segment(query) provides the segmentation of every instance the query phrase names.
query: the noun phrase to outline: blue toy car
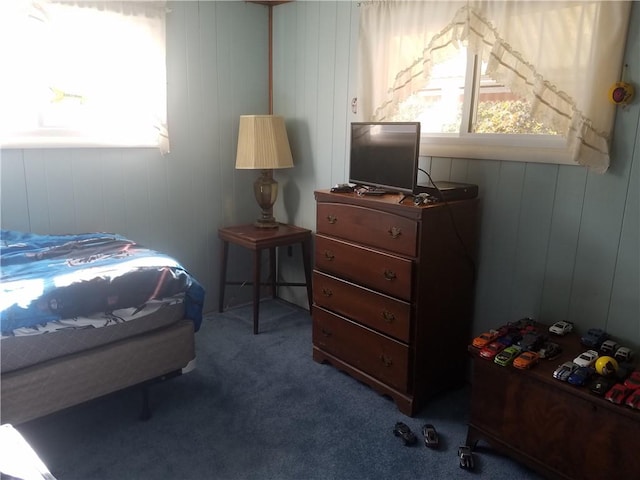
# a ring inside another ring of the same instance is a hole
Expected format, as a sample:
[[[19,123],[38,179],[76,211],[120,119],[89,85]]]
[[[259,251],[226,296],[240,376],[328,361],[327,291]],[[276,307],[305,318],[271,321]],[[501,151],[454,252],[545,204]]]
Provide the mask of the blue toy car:
[[[608,339],[608,334],[603,330],[599,328],[592,328],[587,331],[585,335],[581,337],[581,343],[585,346],[594,349],[599,349],[601,345],[604,341]]]
[[[508,333],[501,337],[497,339],[497,341],[507,346],[507,347],[515,344],[521,340],[522,339],[522,335],[517,330],[516,332],[512,332]]]
[[[593,368],[589,367],[581,366],[573,371],[567,378],[567,383],[578,386],[583,386],[591,379],[595,372]]]

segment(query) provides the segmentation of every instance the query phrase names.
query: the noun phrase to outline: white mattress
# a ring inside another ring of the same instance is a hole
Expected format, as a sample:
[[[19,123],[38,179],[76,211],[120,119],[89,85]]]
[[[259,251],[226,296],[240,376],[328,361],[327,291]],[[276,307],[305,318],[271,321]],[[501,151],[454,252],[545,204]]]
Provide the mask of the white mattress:
[[[40,330],[20,335],[9,337],[3,337],[0,341],[0,370],[3,374],[60,357],[87,350],[146,332],[165,327],[180,320],[184,315],[184,305],[180,299],[174,298],[168,301],[149,302],[146,307],[133,315],[129,313],[116,311],[109,315],[103,313],[92,318],[78,318],[45,324]]]

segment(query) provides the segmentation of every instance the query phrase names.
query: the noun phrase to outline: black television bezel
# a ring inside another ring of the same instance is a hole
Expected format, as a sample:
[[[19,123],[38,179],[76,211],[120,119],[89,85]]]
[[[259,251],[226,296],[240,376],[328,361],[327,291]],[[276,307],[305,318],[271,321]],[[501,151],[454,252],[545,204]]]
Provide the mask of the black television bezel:
[[[349,167],[349,183],[359,185],[382,189],[394,192],[409,194],[415,194],[417,187],[417,182],[419,162],[420,134],[420,122],[411,122],[403,121],[401,122],[351,122],[350,127],[350,144]],[[411,186],[402,186],[362,179],[352,177],[352,164],[353,140],[354,126],[375,126],[377,125],[387,125],[414,126],[416,130],[416,139],[413,159]]]

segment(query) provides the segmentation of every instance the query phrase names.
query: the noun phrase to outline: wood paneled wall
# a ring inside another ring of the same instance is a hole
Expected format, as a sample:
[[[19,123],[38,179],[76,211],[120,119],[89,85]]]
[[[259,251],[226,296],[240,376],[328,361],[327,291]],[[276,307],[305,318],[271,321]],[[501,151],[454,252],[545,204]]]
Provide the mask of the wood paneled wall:
[[[639,121],[640,101],[636,100],[631,106],[618,110],[614,135],[612,167],[605,175],[594,174],[581,167],[515,162],[438,158],[422,158],[421,162],[434,178],[476,183],[480,188],[482,216],[474,326],[475,333],[528,315],[548,323],[563,319],[572,320],[581,330],[601,326],[629,344],[640,346],[639,217]],[[310,228],[315,227],[313,188],[327,188],[348,178],[348,125],[359,118],[351,112],[350,101],[356,96],[356,68],[358,13],[357,2],[333,2],[296,2],[276,7],[274,108],[292,123],[297,165],[290,177],[303,194],[298,207],[302,213],[293,219]],[[628,65],[627,78],[637,82],[640,77],[638,58],[640,22],[640,4],[635,3],[626,57]]]
[[[1,150],[1,228],[47,233],[72,233],[94,231],[118,232],[147,246],[173,255],[204,284],[207,292],[205,309],[212,310],[217,306],[218,245],[217,230],[219,226],[250,221],[259,214],[252,192],[254,172],[236,171],[234,167],[239,116],[248,113],[268,113],[267,69],[268,37],[267,7],[243,2],[178,2],[169,2],[167,18],[167,57],[168,113],[171,152],[163,157],[154,149],[39,149]],[[240,254],[230,266],[230,275],[240,274],[250,263]]]
[[[216,309],[218,290],[218,226],[254,220],[258,213],[251,191],[254,172],[233,170],[238,119],[242,113],[268,113],[267,7],[243,2],[169,2],[168,29],[168,86],[171,153],[163,157],[153,150],[135,149],[1,150],[1,227],[45,233],[116,231],[175,256],[202,281],[207,290],[207,310]],[[482,217],[474,327],[475,333],[526,315],[548,322],[567,318],[583,329],[600,326],[630,344],[640,348],[639,203],[640,100],[631,105],[618,111],[614,136],[612,169],[605,175],[593,174],[581,167],[509,162],[437,158],[420,159],[436,178],[470,182],[480,185]],[[298,1],[274,7],[274,113],[285,116],[296,167],[275,172],[282,191],[275,209],[276,218],[315,230],[315,204],[312,191],[345,181],[348,174],[348,125],[357,118],[351,111],[351,99],[356,96],[356,69],[358,10],[356,1]],[[640,9],[637,3],[633,7],[627,54],[627,77],[637,85],[640,73],[636,52],[640,49]],[[293,282],[302,278],[298,251],[281,255],[282,276]],[[245,255],[232,249],[232,274],[243,276],[249,264]],[[291,288],[282,293],[288,298],[306,307],[305,289]],[[244,287],[226,297],[229,304],[251,299]]]

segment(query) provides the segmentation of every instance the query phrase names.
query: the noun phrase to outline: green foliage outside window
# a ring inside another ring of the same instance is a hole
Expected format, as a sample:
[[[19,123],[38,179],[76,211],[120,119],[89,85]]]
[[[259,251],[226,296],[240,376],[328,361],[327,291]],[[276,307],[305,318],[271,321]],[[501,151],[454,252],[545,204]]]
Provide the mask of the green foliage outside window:
[[[534,119],[530,113],[531,109],[528,102],[521,100],[505,100],[503,101],[487,101],[479,103],[477,112],[475,129],[474,133],[519,134],[534,134],[557,135],[557,132]]]

